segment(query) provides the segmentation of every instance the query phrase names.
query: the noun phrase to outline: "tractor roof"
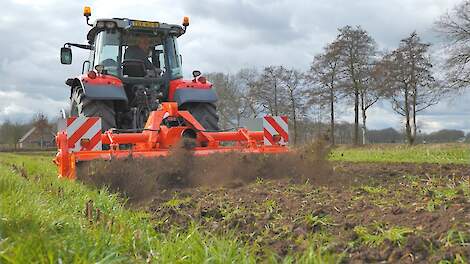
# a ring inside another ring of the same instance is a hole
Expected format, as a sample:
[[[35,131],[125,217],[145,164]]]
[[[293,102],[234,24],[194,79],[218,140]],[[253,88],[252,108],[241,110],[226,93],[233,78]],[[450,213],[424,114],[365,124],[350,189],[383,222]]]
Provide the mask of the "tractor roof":
[[[176,24],[172,24],[162,23],[154,21],[147,21],[137,20],[125,18],[113,18],[111,19],[97,19],[93,25],[93,27],[88,33],[87,38],[89,42],[93,42],[96,34],[104,29],[111,29],[116,28],[132,32],[137,32],[143,34],[154,34],[160,32],[166,32],[172,35],[181,36],[185,31],[181,26]]]

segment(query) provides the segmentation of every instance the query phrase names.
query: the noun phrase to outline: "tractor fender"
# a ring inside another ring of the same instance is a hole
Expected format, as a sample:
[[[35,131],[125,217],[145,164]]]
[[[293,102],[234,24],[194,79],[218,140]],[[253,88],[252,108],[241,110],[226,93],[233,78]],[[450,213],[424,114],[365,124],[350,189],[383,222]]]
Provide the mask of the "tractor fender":
[[[115,77],[109,76],[98,77],[93,79],[87,77],[81,76],[80,77],[66,80],[66,84],[70,86],[72,89],[76,87],[82,87],[84,91],[84,95],[88,98],[95,100],[111,100],[128,101],[128,99],[121,81]]]
[[[177,102],[179,106],[185,103],[197,102],[210,103],[216,103],[218,99],[216,92],[212,89],[208,89],[188,88],[178,88],[174,93],[174,101],[176,101]]]

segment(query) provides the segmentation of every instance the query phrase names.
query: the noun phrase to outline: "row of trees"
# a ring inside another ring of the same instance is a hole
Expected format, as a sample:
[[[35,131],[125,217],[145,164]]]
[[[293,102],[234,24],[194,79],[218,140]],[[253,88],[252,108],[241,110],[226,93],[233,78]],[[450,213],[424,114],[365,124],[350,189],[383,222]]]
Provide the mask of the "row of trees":
[[[259,71],[252,69],[243,69],[235,74],[212,73],[208,76],[218,91],[220,99],[219,106],[222,127],[238,126],[242,118],[251,118],[266,114],[273,115],[289,115],[293,131],[293,144],[297,143],[300,134],[305,134],[305,125],[299,125],[313,122],[317,113],[329,113],[329,136],[331,143],[335,143],[337,105],[354,109],[353,144],[367,143],[367,123],[368,111],[380,100],[386,100],[390,102],[394,111],[403,117],[406,139],[409,144],[415,144],[418,129],[417,114],[435,104],[445,96],[467,86],[470,81],[469,74],[470,48],[468,44],[470,36],[470,1],[467,0],[452,12],[442,17],[437,24],[438,29],[448,40],[449,57],[445,69],[447,79],[438,80],[434,75],[435,71],[429,54],[430,44],[422,41],[416,32],[401,40],[396,49],[388,52],[380,52],[373,38],[359,26],[355,27],[347,26],[340,28],[336,39],[325,46],[322,52],[314,57],[309,70],[303,72],[281,66],[269,66]]]
[[[220,125],[225,128],[232,127],[239,127],[242,119],[247,118],[255,118],[264,115],[289,115],[293,128],[293,141],[297,142],[298,121],[305,117],[308,109],[309,98],[305,89],[304,84],[305,79],[303,73],[294,69],[288,69],[282,66],[271,66],[264,68],[261,73],[254,69],[243,69],[233,75],[218,73],[209,73],[208,78],[213,83],[217,90],[219,96],[218,111],[220,115]]]
[[[254,69],[243,69],[233,75],[218,73],[212,73],[207,76],[214,84],[220,97],[219,108],[222,127],[238,126],[242,118],[256,117],[264,114],[275,115],[289,115],[292,124],[293,144],[298,143],[298,121],[310,118],[315,111],[329,112],[329,137],[334,145],[337,104],[353,106],[354,112],[353,144],[366,143],[367,126],[366,125],[368,110],[381,99],[391,100],[394,111],[405,117],[406,134],[409,143],[414,144],[417,129],[416,113],[436,103],[445,90],[431,74],[432,63],[427,55],[429,44],[422,43],[415,32],[401,42],[399,48],[387,54],[380,54],[374,41],[362,27],[345,27],[340,29],[337,39],[325,47],[322,53],[314,57],[309,70],[304,72],[280,66],[267,66],[260,72]]]
[[[334,123],[335,104],[343,97],[354,103],[354,144],[360,144],[360,118],[362,131],[362,143],[366,143],[367,119],[367,112],[379,99],[385,99],[390,101],[395,112],[404,117],[407,142],[411,144],[415,142],[417,127],[416,114],[437,103],[440,98],[446,93],[447,89],[434,78],[432,71],[432,64],[428,52],[430,45],[422,42],[416,32],[411,33],[409,37],[401,40],[398,48],[390,52],[379,54],[376,44],[366,31],[359,27],[353,28],[348,26],[341,29],[337,39],[326,46],[323,52],[314,58],[309,76],[313,78],[313,88],[314,94],[324,98],[330,109],[331,123],[330,132],[332,136],[335,130]]]
[[[428,134],[426,133],[418,133],[416,137],[416,142],[425,143],[438,143],[461,142],[470,142],[470,133],[465,134],[465,132],[461,130],[443,129],[438,131],[432,132]],[[386,128],[388,129],[376,130],[372,130],[368,131],[369,142],[374,143],[400,143],[404,142],[405,135],[404,131],[398,131],[392,128]]]
[[[0,125],[0,145],[2,145],[6,148],[15,148],[16,150],[18,142],[21,138],[32,126],[32,124],[26,124],[18,122],[12,122],[8,120],[7,120]]]

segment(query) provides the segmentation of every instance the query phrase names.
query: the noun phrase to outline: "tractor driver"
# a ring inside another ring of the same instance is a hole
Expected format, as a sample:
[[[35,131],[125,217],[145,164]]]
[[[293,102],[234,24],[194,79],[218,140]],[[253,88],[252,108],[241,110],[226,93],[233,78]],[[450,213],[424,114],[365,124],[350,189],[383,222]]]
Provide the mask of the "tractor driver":
[[[137,38],[137,45],[131,46],[128,47],[125,52],[124,56],[124,60],[139,60],[143,62],[146,70],[151,70],[155,69],[154,65],[149,61],[150,49],[150,40],[148,36],[144,35],[138,35]]]

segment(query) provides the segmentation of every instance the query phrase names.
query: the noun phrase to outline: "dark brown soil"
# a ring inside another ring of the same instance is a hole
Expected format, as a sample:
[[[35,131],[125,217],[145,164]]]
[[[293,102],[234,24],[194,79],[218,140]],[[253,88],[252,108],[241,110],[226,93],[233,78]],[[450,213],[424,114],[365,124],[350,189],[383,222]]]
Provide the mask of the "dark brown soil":
[[[139,208],[145,208],[154,214],[155,228],[161,232],[166,232],[175,227],[185,229],[192,223],[196,222],[210,232],[222,234],[228,230],[233,230],[243,240],[273,251],[281,257],[290,253],[306,250],[316,240],[316,236],[327,235],[332,240],[326,243],[318,242],[318,247],[324,247],[329,254],[342,254],[343,261],[355,263],[399,262],[410,263],[432,263],[443,259],[456,260],[460,257],[466,260],[470,260],[470,193],[463,190],[470,185],[459,185],[463,182],[468,181],[470,166],[452,165],[441,166],[428,164],[417,166],[413,164],[376,164],[334,163],[334,169],[337,174],[354,178],[350,185],[342,185],[293,184],[289,179],[261,180],[251,184],[234,187],[207,188],[209,187],[167,189],[154,195],[152,200],[138,205]],[[355,231],[355,227],[365,227],[372,231],[378,224],[384,229],[396,227],[406,227],[412,229],[401,245],[387,240],[375,247],[363,244]],[[439,197],[438,191],[449,190],[449,186],[455,186],[456,194],[430,209],[429,204]],[[463,242],[451,234],[453,231],[463,233]],[[371,190],[365,187],[376,188]]]
[[[113,189],[125,192],[131,199],[130,206],[148,211],[152,214],[156,230],[164,233],[176,228],[184,230],[196,222],[203,230],[217,234],[234,233],[242,240],[258,248],[261,260],[268,252],[273,252],[281,258],[286,255],[302,252],[313,247],[323,254],[340,256],[343,262],[358,263],[435,263],[441,260],[470,262],[470,165],[449,165],[398,163],[372,163],[325,162],[322,148],[317,148],[316,155],[309,155],[308,149],[289,156],[253,156],[232,154],[203,158],[195,158],[182,151],[166,159],[117,161],[93,164],[84,168],[82,180],[93,184],[108,185]],[[395,228],[407,228],[401,240],[388,237],[373,245],[359,232],[359,228],[377,236]]]

